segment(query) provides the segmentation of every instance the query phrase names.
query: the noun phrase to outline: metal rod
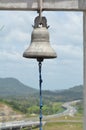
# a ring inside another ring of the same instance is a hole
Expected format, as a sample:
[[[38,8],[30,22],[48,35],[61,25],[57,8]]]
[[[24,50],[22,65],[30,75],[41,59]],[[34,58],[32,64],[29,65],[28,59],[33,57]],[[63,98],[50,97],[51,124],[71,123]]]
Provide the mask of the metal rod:
[[[42,101],[42,84],[43,80],[42,82],[41,70],[42,64],[40,60],[38,64],[39,66],[39,83],[40,95],[40,118],[39,116],[40,122],[40,126],[39,130],[42,130],[42,106],[43,108]]]
[[[41,15],[42,11],[42,0],[40,0],[40,13],[39,11],[40,20],[42,17],[42,13]]]
[[[40,24],[42,20],[42,8],[43,0],[38,0],[38,11],[40,20]]]

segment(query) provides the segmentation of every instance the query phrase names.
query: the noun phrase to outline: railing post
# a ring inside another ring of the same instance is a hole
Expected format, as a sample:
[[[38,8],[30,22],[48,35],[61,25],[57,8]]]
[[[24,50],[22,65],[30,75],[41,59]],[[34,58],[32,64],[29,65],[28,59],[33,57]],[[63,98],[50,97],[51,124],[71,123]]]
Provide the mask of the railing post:
[[[83,87],[84,94],[83,98],[84,96],[84,116],[83,114],[84,118],[84,122],[83,126],[84,130],[86,130],[86,11],[84,11],[83,14],[83,80],[84,80],[83,84],[84,88]]]

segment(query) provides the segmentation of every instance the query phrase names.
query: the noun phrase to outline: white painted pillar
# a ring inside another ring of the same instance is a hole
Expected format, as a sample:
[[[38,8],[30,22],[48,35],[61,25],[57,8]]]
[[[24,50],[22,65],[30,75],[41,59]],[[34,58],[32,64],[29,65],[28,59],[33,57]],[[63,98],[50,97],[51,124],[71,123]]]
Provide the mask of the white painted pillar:
[[[83,78],[84,82],[83,80],[84,90],[83,88],[84,94],[84,122],[83,127],[84,129],[82,130],[86,130],[86,11],[84,11],[83,14],[83,67],[84,65],[83,70]]]

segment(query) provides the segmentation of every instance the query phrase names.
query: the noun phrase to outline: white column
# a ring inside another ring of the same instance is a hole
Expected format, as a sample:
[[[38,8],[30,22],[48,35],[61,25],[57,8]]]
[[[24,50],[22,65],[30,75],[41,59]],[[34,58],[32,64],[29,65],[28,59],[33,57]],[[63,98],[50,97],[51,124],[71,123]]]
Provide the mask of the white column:
[[[86,11],[84,11],[83,14],[83,67],[84,65],[83,69],[83,73],[84,85],[83,83],[84,86],[84,90],[83,88],[84,94],[84,125],[83,123],[84,130],[86,130]]]

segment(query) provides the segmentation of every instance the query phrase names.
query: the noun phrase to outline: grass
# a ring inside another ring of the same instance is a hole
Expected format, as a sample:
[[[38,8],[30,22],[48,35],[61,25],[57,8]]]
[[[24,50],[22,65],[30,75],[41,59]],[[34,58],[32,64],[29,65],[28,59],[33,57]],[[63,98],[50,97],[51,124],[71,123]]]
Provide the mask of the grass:
[[[80,121],[84,119],[83,118],[82,116],[64,116],[56,118],[51,118],[47,120],[52,122],[53,121],[60,121],[65,120],[65,121],[69,120],[73,121],[74,120]]]
[[[83,126],[82,119],[83,118],[75,116],[73,117],[67,116],[65,117],[64,115],[63,117],[55,118],[47,119],[46,122],[47,123],[43,126],[43,130],[83,130]],[[39,128],[38,128],[34,130],[39,130]]]
[[[82,123],[78,123],[66,122],[49,122],[44,126],[43,130],[82,130],[83,128]]]
[[[43,126],[43,130],[83,130],[83,126],[82,123],[74,122],[76,123],[70,122],[47,122],[45,126]],[[39,130],[39,128],[38,128],[34,130]]]

